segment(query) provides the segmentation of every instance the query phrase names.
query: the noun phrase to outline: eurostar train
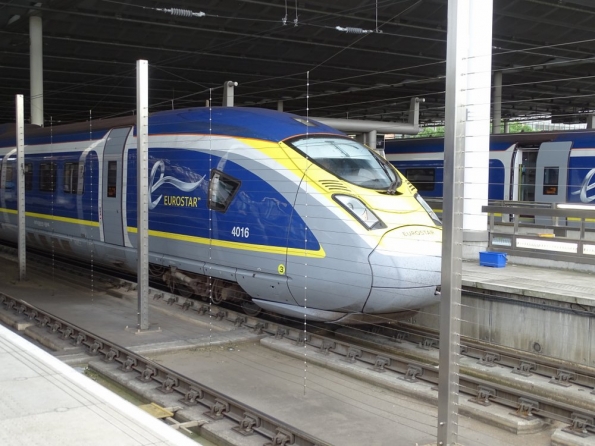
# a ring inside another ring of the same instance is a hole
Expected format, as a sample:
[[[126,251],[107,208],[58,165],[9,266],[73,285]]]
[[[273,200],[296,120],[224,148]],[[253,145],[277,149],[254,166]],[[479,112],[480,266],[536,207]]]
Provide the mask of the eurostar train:
[[[590,203],[595,200],[595,196],[592,191],[595,187],[595,131],[544,132],[492,135],[490,139],[489,174],[489,185],[488,198],[494,200],[504,200],[555,203]],[[408,138],[385,141],[386,158],[407,177],[425,198],[443,198],[443,182],[444,138]]]
[[[441,223],[410,183],[383,158],[331,127],[293,115],[255,108],[196,108],[154,113],[149,117],[149,232],[150,272],[184,293],[237,303],[252,315],[262,310],[312,321],[357,323],[385,321],[410,316],[412,311],[438,301],[440,292]],[[32,248],[135,273],[137,257],[137,142],[134,116],[47,128],[25,129],[25,181],[27,244]],[[17,242],[16,144],[13,125],[0,129],[0,240]]]

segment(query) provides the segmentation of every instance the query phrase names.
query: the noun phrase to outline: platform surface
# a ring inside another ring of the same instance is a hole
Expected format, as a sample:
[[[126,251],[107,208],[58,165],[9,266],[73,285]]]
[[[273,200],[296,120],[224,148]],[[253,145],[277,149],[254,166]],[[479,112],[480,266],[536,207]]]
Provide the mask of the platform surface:
[[[54,446],[82,445],[89,446],[161,446],[172,445],[188,446],[200,444],[186,437],[80,373],[6,328],[0,325],[0,444],[4,446]]]
[[[474,288],[538,298],[554,301],[590,306],[595,306],[595,274],[591,273],[549,268],[542,268],[508,263],[504,268],[497,268],[480,266],[478,262],[464,261],[462,281],[463,286]]]

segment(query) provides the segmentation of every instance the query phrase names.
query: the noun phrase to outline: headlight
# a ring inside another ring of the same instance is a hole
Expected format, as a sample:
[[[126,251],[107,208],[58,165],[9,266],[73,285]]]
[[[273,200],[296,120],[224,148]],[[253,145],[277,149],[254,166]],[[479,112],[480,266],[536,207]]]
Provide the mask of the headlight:
[[[333,198],[355,217],[362,225],[368,229],[377,229],[386,227],[378,217],[361,201],[355,197],[344,195],[334,195]]]
[[[429,215],[437,226],[442,226],[442,224],[440,220],[436,214],[423,198],[418,194],[415,194],[415,197],[420,204]]]

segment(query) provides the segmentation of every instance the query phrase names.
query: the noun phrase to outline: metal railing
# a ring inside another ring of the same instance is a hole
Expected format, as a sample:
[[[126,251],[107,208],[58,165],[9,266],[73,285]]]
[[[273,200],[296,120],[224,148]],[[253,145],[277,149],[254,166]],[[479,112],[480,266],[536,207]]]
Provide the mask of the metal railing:
[[[560,209],[554,204],[533,203],[531,204],[514,202],[514,205],[490,205],[482,207],[482,211],[487,213],[489,218],[489,242],[488,247],[490,251],[503,252],[513,256],[528,257],[595,265],[595,232],[593,223],[595,219],[595,205],[591,211],[588,205],[580,206],[582,209]]]

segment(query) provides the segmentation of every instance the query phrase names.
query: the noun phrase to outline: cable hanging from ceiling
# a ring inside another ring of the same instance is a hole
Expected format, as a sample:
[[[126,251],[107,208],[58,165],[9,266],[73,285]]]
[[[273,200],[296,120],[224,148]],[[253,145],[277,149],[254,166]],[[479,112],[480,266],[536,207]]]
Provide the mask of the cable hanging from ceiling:
[[[288,9],[287,0],[285,0],[285,14],[283,18],[281,20],[284,27],[287,24],[288,18]],[[295,2],[295,19],[293,20],[294,26],[298,26],[298,11],[297,0]]]

